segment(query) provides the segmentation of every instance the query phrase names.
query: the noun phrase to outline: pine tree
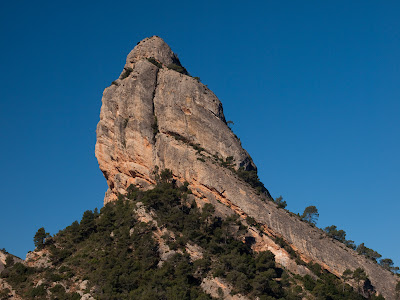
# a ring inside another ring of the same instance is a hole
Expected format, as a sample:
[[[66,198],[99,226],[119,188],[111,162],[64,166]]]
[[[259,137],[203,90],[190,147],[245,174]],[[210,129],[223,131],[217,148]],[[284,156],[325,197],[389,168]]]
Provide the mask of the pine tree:
[[[45,231],[44,227],[40,227],[42,228],[39,228],[34,237],[34,243],[35,247],[39,249],[39,250],[43,248],[44,247],[46,238],[50,237],[50,234],[45,232]]]
[[[315,225],[319,217],[318,208],[317,210],[316,206],[310,206],[306,207],[301,218],[306,221],[314,225]]]

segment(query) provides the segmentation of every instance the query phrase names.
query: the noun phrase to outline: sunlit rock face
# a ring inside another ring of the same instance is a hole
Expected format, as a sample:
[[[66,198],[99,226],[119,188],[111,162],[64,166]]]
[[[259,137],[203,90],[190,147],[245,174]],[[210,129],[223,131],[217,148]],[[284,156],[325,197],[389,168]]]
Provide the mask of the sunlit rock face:
[[[109,185],[109,189],[104,202],[115,200],[119,193],[124,194],[130,183],[144,188],[154,183],[154,173],[156,166],[160,169],[170,168],[178,179],[190,182],[194,181],[223,192],[223,179],[207,166],[211,163],[205,160],[206,156],[218,155],[222,159],[233,157],[235,166],[255,170],[255,166],[247,152],[242,148],[240,142],[226,124],[221,102],[208,88],[196,79],[167,68],[172,64],[180,66],[179,61],[168,45],[160,37],[152,37],[141,42],[128,55],[126,65],[118,80],[104,91],[100,119],[97,129],[96,157]],[[151,59],[160,65],[158,67],[147,59]]]
[[[298,254],[305,261],[319,263],[323,268],[340,277],[345,269],[363,268],[378,292],[388,299],[394,299],[396,280],[393,274],[340,243],[329,238],[322,231],[302,221],[296,216],[276,206],[270,199],[269,192],[260,195],[248,184],[239,179],[230,168],[237,169],[242,167],[246,170],[257,170],[253,161],[226,123],[221,102],[207,87],[191,76],[182,67],[177,57],[161,38],[155,36],[142,40],[129,54],[122,73],[103,93],[100,121],[97,127],[96,157],[109,186],[103,202],[107,203],[116,200],[119,194],[125,194],[127,189],[131,184],[146,190],[156,183],[155,175],[159,170],[170,169],[178,182],[187,181],[198,204],[211,203],[215,206],[218,213],[222,215],[238,214],[243,218],[250,216],[260,223],[268,237],[260,238],[256,236],[256,250],[271,250],[275,255],[277,262],[291,271],[303,275],[308,272],[304,266],[297,265],[284,250],[274,243],[272,237],[282,237]],[[230,169],[225,166],[228,160]]]

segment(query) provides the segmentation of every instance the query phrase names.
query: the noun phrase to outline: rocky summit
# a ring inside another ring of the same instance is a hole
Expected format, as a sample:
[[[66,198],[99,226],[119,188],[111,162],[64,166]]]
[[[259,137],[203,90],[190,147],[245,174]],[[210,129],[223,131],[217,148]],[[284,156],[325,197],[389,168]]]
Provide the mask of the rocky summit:
[[[199,194],[221,194],[235,192],[234,184],[227,175],[227,170],[215,164],[214,157],[225,161],[228,157],[236,168],[242,167],[246,170],[255,170],[255,166],[249,155],[241,146],[240,142],[226,124],[221,103],[213,92],[195,78],[189,76],[167,44],[160,37],[151,37],[140,42],[129,54],[124,68],[119,78],[104,91],[100,119],[97,128],[96,154],[100,167],[106,178],[109,186],[105,199],[105,203],[116,199],[118,194],[125,194],[128,186],[132,184],[146,189],[155,183],[155,168],[172,170],[175,178],[180,181],[188,181]]]
[[[250,156],[242,147],[240,141],[228,126],[223,113],[222,105],[217,96],[196,78],[191,77],[167,44],[159,37],[155,36],[142,40],[129,54],[122,73],[103,93],[101,112],[97,130],[96,156],[109,187],[104,199],[105,203],[116,200],[120,194],[125,195],[130,184],[142,189],[148,189],[155,184],[158,170],[168,169],[172,171],[173,177],[179,183],[187,182],[198,204],[212,203],[220,214],[225,216],[236,214],[245,219],[250,217],[255,220],[254,236],[256,249],[273,251],[277,262],[294,273],[303,275],[309,273],[308,269],[293,258],[287,250],[276,242],[276,238],[283,239],[302,261],[317,263],[330,273],[340,277],[346,269],[364,269],[376,290],[388,299],[394,299],[396,280],[394,275],[341,243],[328,237],[323,231],[303,221],[297,216],[283,209],[278,208],[265,188],[257,189],[237,175],[239,170],[250,173],[256,172],[256,167]],[[260,236],[259,230],[266,234]]]

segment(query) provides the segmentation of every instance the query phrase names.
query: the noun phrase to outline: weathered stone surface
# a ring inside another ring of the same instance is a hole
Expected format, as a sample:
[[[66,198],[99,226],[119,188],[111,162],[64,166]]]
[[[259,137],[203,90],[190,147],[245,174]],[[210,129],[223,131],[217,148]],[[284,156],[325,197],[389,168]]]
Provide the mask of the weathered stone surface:
[[[43,250],[36,250],[32,252],[28,252],[26,256],[25,263],[28,266],[38,268],[48,268],[52,266],[52,264],[50,260],[50,254],[49,250],[45,249],[41,249]]]
[[[171,64],[175,64],[180,65],[178,57],[174,54],[169,46],[160,38],[156,36],[152,36],[154,37],[146,38],[139,42],[135,48],[128,54],[126,61],[125,69],[129,68],[133,68],[134,64],[139,60],[152,57],[158,60],[162,64],[166,66]]]
[[[97,130],[96,156],[110,188],[106,195],[105,202],[115,200],[119,192],[124,194],[126,189],[131,183],[143,187],[154,183],[154,171],[156,166],[173,170],[175,176],[190,182],[193,178],[206,177],[209,169],[196,158],[201,158],[196,152],[195,145],[205,149],[202,154],[210,156],[217,153],[223,158],[233,156],[237,167],[241,166],[248,169],[255,169],[255,166],[247,152],[242,148],[239,141],[226,125],[221,102],[208,88],[195,79],[164,67],[160,69],[145,58],[152,57],[164,64],[175,61],[175,56],[167,44],[157,37],[153,37],[140,43],[128,56],[126,69],[133,69],[126,78],[119,79],[104,91],[100,119]],[[192,166],[196,162],[199,168]]]
[[[248,300],[248,298],[240,294],[232,295],[231,290],[232,292],[232,286],[224,281],[223,279],[216,277],[214,277],[210,276],[203,279],[201,286],[204,291],[213,297],[217,299],[234,300]]]
[[[250,216],[263,225],[267,235],[282,237],[299,253],[303,260],[316,262],[334,274],[340,276],[346,268],[354,269],[359,267],[364,268],[375,288],[388,299],[394,299],[395,276],[342,244],[328,238],[321,230],[301,221],[298,217],[276,207],[274,203],[265,200],[268,196],[260,197],[249,185],[238,178],[235,173],[215,161],[213,155],[217,154],[222,160],[233,156],[235,168],[243,167],[248,170],[256,169],[251,157],[241,146],[240,142],[226,124],[221,102],[207,87],[191,77],[166,68],[171,63],[179,65],[179,60],[166,43],[160,37],[151,37],[139,43],[128,56],[124,70],[116,81],[104,91],[100,119],[97,129],[96,155],[101,169],[107,180],[109,188],[105,197],[105,203],[115,200],[119,193],[124,194],[130,183],[145,189],[155,183],[154,172],[158,169],[171,169],[175,179],[181,182],[188,181],[198,204],[202,205],[207,202],[213,203],[218,213],[225,215],[236,213],[243,218]],[[286,252],[278,247],[270,238],[263,240],[258,239],[256,245],[260,250],[267,249],[273,251],[280,264],[299,274],[306,274],[307,270],[290,260]],[[147,60],[151,57],[162,64],[161,68]]]
[[[21,299],[16,293],[13,289],[11,285],[8,283],[2,278],[0,278],[0,292],[6,292],[8,289],[8,299],[12,299],[19,300]],[[0,251],[0,273],[4,270],[6,263],[6,261],[7,255],[11,255],[13,257],[14,263],[21,262],[23,262],[23,260],[13,255],[6,253],[1,250]]]
[[[7,293],[8,293],[8,298],[2,298],[4,299],[21,300],[22,300],[22,298],[16,294],[15,290],[13,290],[12,286],[8,283],[2,278],[0,278],[0,292]]]
[[[3,270],[6,262],[6,259],[7,255],[1,251],[0,252],[0,273]]]

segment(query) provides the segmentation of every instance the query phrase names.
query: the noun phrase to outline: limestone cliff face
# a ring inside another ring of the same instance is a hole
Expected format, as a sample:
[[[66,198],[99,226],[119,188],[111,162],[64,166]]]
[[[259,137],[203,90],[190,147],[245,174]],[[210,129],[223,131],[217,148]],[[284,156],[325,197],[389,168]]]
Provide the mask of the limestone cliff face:
[[[205,156],[218,155],[222,158],[233,157],[237,167],[243,167],[248,170],[256,168],[247,152],[242,148],[239,141],[226,124],[221,103],[213,93],[196,79],[167,68],[172,64],[181,65],[176,56],[161,38],[153,37],[139,43],[128,56],[126,64],[118,80],[104,91],[100,119],[97,130],[96,157],[110,187],[106,195],[105,202],[114,200],[119,193],[124,194],[127,187],[132,184],[144,187],[154,183],[154,173],[156,166],[161,169],[169,168],[177,178],[191,182],[198,182],[222,191],[222,179],[211,173],[207,162],[203,162]],[[162,65],[161,69],[147,59],[153,58]]]
[[[104,91],[100,119],[97,128],[96,156],[109,187],[105,197],[104,203],[115,200],[119,193],[125,194],[128,186],[132,184],[145,189],[155,184],[155,171],[168,168],[172,170],[174,178],[181,182],[188,181],[199,205],[209,202],[214,204],[218,212],[225,215],[236,213],[243,217],[250,216],[262,225],[269,238],[257,239],[257,248],[261,250],[271,250],[276,256],[278,263],[296,273],[303,274],[307,273],[303,266],[298,266],[271,238],[279,236],[284,238],[304,260],[316,262],[334,274],[340,276],[346,268],[353,269],[360,267],[365,270],[376,289],[388,299],[394,299],[396,279],[393,274],[339,243],[328,238],[320,229],[312,227],[287,211],[277,208],[273,202],[264,201],[270,197],[268,193],[260,196],[246,183],[241,180],[229,169],[222,166],[221,161],[231,160],[235,168],[242,167],[247,170],[257,169],[250,156],[241,146],[240,142],[226,124],[221,102],[207,87],[188,75],[184,70],[179,74],[180,61],[167,44],[160,38],[155,36],[141,41],[129,54],[123,71],[118,79]]]

